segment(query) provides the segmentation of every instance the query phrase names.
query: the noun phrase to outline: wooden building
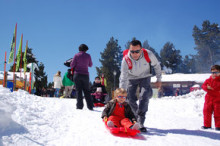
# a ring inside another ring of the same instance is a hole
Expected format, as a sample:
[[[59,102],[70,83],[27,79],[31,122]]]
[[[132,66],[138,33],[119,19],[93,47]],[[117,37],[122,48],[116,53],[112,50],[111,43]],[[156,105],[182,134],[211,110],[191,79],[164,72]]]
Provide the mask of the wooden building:
[[[19,72],[15,72],[16,80],[16,85],[15,83],[16,87],[14,88],[19,89],[24,89],[25,86],[27,91],[27,88],[28,90],[30,76],[30,72],[26,72],[26,83],[25,80],[24,73],[22,72],[23,73]],[[13,83],[13,74],[15,73],[11,72],[7,72],[6,87],[8,87],[7,84],[9,82]],[[2,71],[0,71],[0,85],[3,85],[4,72]],[[35,81],[35,78],[33,78],[33,81]]]
[[[186,94],[190,92],[190,88],[196,84],[200,86],[204,83],[205,80],[209,78],[211,74],[210,73],[204,74],[184,74],[179,73],[175,74],[163,74],[162,77],[162,91],[161,91],[163,96],[175,96],[177,92],[179,96],[180,95]],[[156,80],[156,78],[155,76],[151,78],[151,85],[154,90],[156,88],[155,84]],[[159,91],[157,90],[156,90],[154,91]]]

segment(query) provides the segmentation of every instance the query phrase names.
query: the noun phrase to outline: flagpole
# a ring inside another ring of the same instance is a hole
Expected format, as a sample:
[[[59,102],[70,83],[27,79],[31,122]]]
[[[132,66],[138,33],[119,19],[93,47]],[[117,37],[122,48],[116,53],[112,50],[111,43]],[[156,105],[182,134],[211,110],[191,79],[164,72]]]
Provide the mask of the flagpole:
[[[6,72],[6,60],[7,52],[5,50],[5,56],[4,69],[4,74],[3,83],[3,87],[7,86],[5,85],[6,79],[6,75],[7,77]]]
[[[15,33],[15,44],[14,57],[13,71],[13,85],[15,85],[15,65],[16,51],[16,43],[17,29],[17,22],[15,28],[16,28]],[[13,91],[14,91],[14,90],[13,89]]]
[[[28,66],[27,65],[27,63],[25,59],[25,61],[23,60],[24,63],[23,67],[24,75],[24,79],[26,75],[26,71],[25,69],[24,71],[25,67],[24,65]],[[26,40],[26,45],[25,52],[27,52],[28,44],[28,40]],[[25,80],[24,83],[24,88],[26,87],[25,84]],[[23,58],[24,60],[24,56],[26,58],[25,53]],[[27,89],[23,89],[25,90]],[[27,67],[26,66],[26,68],[27,68]]]
[[[21,74],[22,62],[22,42],[21,45],[21,51],[20,64],[20,69],[19,67],[20,71],[20,81],[21,79]],[[23,32],[21,37],[22,41],[23,43]]]
[[[32,87],[31,82],[32,82],[31,79],[32,81],[31,75],[32,77],[32,72],[30,72],[29,79],[29,92],[31,95],[31,85]]]

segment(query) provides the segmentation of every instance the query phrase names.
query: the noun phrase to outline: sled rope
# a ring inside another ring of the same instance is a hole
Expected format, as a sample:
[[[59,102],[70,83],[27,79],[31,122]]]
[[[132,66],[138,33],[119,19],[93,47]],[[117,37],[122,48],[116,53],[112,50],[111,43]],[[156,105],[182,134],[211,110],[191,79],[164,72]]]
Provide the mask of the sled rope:
[[[125,132],[127,133],[127,128],[125,128]]]

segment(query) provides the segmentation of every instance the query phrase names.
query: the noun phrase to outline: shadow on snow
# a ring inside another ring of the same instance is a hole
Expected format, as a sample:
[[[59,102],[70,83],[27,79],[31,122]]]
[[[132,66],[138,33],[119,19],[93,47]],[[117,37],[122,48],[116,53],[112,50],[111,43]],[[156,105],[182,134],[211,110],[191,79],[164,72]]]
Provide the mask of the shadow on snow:
[[[210,132],[211,131],[195,130],[179,129],[169,129],[165,130],[154,128],[148,128],[148,132],[144,135],[152,135],[165,136],[170,133],[173,134],[181,134],[186,135],[197,136],[209,138],[215,140],[220,140],[220,133]]]

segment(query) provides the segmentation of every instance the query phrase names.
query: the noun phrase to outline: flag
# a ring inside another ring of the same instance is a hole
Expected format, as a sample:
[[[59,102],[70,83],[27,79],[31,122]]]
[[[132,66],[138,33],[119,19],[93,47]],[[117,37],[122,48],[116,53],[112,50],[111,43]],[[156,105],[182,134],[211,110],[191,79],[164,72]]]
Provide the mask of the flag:
[[[16,67],[16,71],[18,71],[20,65],[20,61],[22,50],[22,46],[23,34],[22,34],[19,46],[19,49],[17,55],[17,60]]]
[[[28,46],[28,41],[26,41],[26,47],[23,58],[24,65],[23,70],[24,68],[24,74],[27,70],[27,58],[26,58]]]
[[[16,43],[16,38],[17,26],[17,22],[15,28],[12,41],[11,45],[11,49],[8,63],[9,63],[13,62],[14,54],[15,47]]]

